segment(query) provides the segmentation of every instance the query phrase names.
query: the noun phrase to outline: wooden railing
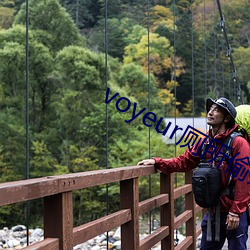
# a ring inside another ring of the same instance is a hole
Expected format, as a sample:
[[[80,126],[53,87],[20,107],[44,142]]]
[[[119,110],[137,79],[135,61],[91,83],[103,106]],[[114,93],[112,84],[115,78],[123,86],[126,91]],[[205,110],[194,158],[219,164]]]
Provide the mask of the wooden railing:
[[[148,250],[156,244],[161,241],[161,249],[166,250],[175,249],[179,250],[184,249],[196,249],[196,238],[201,232],[201,228],[196,226],[196,213],[201,210],[194,202],[190,181],[191,179],[191,173],[186,173],[185,177],[186,183],[184,186],[174,189],[173,174],[168,175],[160,174],[160,194],[143,201],[139,203],[139,193],[138,178],[142,176],[148,176],[156,173],[154,166],[133,166],[104,170],[100,170],[40,178],[19,181],[0,184],[0,206],[41,198],[44,200],[44,240],[26,247],[22,249],[29,250],[72,250],[75,245],[82,243],[96,236],[111,230],[117,227],[121,226],[121,250]],[[72,191],[110,183],[119,181],[120,185],[120,210],[96,220],[73,228],[73,212]],[[160,227],[150,235],[140,241],[139,238],[139,216],[156,208],[160,206]],[[174,218],[174,200],[185,194],[185,212]],[[186,238],[174,248],[174,230],[186,223]]]

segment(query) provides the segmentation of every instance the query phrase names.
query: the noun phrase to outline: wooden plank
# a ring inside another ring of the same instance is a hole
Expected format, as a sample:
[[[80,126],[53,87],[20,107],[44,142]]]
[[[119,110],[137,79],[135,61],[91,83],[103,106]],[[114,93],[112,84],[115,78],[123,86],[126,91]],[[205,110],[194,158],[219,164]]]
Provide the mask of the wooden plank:
[[[151,234],[140,241],[140,250],[146,250],[150,249],[156,244],[160,241],[165,238],[169,235],[169,227],[165,226],[163,227],[161,227]]]
[[[48,239],[44,239],[43,241],[32,244],[26,247],[22,248],[24,250],[59,250],[59,239],[53,238],[46,238]]]
[[[116,182],[133,178],[136,178],[140,176],[145,176],[156,173],[156,170],[154,166],[132,166],[128,167],[124,167],[112,169],[91,171],[78,173],[61,175],[57,176],[50,176],[41,178],[37,178],[4,183],[0,183],[0,206],[21,202],[44,197],[57,194],[57,193],[70,191],[85,188]]]
[[[174,229],[176,229],[182,225],[189,220],[192,216],[192,211],[190,210],[188,210],[184,212],[174,219]]]
[[[161,250],[173,250],[174,248],[174,197],[174,181],[173,174],[166,175],[162,173],[160,175],[160,193],[163,194],[169,194],[169,201],[168,203],[163,205],[160,210],[161,226],[168,226],[169,228],[169,232],[168,236],[161,241]]]
[[[200,234],[201,236],[202,230],[201,225],[200,227],[199,225],[196,229],[196,236],[197,238]]]
[[[193,194],[193,192],[192,192],[185,195],[185,210],[191,210],[192,214],[191,218],[186,222],[186,236],[192,236],[195,240],[196,238],[196,210],[195,212],[196,205]],[[192,177],[192,173],[191,171],[185,173],[185,183],[191,183]],[[191,245],[188,248],[188,250],[196,250],[196,241],[193,241]]]
[[[174,199],[176,199],[183,195],[188,194],[186,193],[192,192],[192,185],[190,184],[186,184],[182,186],[174,189]]]
[[[157,172],[154,166],[150,165],[143,166],[131,166],[111,169],[103,170],[90,171],[86,172],[72,174],[62,175],[57,177],[60,178],[59,183],[60,192],[62,192],[79,189],[91,187],[114,182],[117,182],[134,178],[141,176],[147,176],[153,174]]]
[[[139,215],[142,215],[148,212],[169,202],[169,198],[168,194],[160,194],[160,195],[153,197],[149,199],[143,201],[139,203]]]
[[[72,192],[65,192],[67,193],[58,194],[53,196],[45,197],[44,200],[44,238],[59,238],[60,249],[67,250],[73,250],[73,217],[72,196]]]
[[[58,179],[53,177],[46,177],[42,178],[37,178],[12,182],[2,183],[0,185],[0,206],[16,203],[44,197],[45,196],[53,195],[57,193],[58,193]]]
[[[193,237],[191,236],[189,236],[187,237],[173,249],[177,250],[181,250],[188,249],[193,243]]]
[[[103,217],[93,221],[77,227],[73,229],[73,240],[74,246],[81,243],[93,238],[96,236],[113,229],[129,221],[131,221],[131,213],[130,209],[124,209],[119,211]]]
[[[133,179],[121,181],[120,186],[120,203],[121,209],[130,209],[131,211],[131,217],[132,217],[131,221],[130,221],[126,223],[121,226],[121,249],[138,250],[139,250],[139,195],[138,178],[134,178],[136,179]]]

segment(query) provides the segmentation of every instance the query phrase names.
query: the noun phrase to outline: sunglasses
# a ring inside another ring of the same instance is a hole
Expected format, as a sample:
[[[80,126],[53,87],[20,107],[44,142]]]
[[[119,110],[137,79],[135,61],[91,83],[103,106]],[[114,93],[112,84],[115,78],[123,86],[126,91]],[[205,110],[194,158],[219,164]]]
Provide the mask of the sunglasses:
[[[214,101],[216,102],[214,103],[217,103],[227,108],[227,105],[223,100],[219,99]]]

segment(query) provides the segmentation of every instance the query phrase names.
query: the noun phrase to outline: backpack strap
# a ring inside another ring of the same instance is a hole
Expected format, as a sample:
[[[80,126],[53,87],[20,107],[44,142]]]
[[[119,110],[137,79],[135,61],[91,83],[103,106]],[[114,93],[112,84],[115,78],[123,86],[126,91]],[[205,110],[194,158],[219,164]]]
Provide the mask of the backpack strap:
[[[209,144],[205,143],[202,145],[201,155],[204,156],[200,158],[200,162],[204,163],[207,162],[206,156],[204,154],[208,145]]]
[[[232,146],[232,144],[234,140],[237,136],[241,136],[243,135],[239,132],[234,132],[230,134],[226,139],[224,143],[224,145],[228,146],[226,147],[231,147],[229,148],[225,148],[224,146],[223,153],[229,156],[228,157],[230,160],[232,157],[232,150],[230,149]]]
[[[238,132],[233,132],[228,136],[227,137],[223,144],[227,146],[228,147],[223,147],[223,153],[227,155],[228,156],[228,160],[230,160],[232,157],[232,150],[230,149],[232,146],[232,144],[234,140],[237,136],[241,136],[243,137],[242,133]],[[206,162],[207,160],[205,155],[204,154],[205,151],[208,145],[209,144],[204,143],[202,146],[201,156],[202,155],[204,156],[201,158],[201,162]],[[215,161],[219,161],[222,159],[219,157],[215,159]]]
[[[237,136],[242,136],[242,134],[238,132],[233,132],[227,137],[224,143],[227,147],[224,147],[223,149],[223,153],[228,156],[228,160],[230,160],[232,157],[232,150],[230,149],[234,140]],[[220,241],[220,202],[215,208],[215,241]],[[208,211],[207,231],[207,241],[212,241],[211,219],[211,208],[209,208]],[[234,196],[234,188],[231,181],[232,180],[232,176],[230,174],[230,178],[226,188],[223,193],[229,196],[229,198]],[[202,149],[202,155],[203,155],[205,151],[208,144],[203,144]],[[201,162],[205,162],[206,160],[205,156],[203,156],[201,160]],[[219,160],[222,158],[218,159]]]
[[[233,150],[229,149],[232,148],[232,144],[234,140],[237,136],[242,136],[242,134],[238,132],[234,132],[228,136],[225,141],[224,144],[225,145],[228,147],[230,147],[231,148],[227,148],[224,147],[223,153],[227,155],[228,157],[228,161],[233,157],[232,155],[232,151]]]

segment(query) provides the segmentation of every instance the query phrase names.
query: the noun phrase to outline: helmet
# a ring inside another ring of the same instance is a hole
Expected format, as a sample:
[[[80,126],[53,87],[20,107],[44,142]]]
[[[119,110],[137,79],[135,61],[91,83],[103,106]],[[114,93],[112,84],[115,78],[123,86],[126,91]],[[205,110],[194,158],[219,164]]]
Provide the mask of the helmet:
[[[208,98],[206,101],[206,105],[207,113],[208,113],[212,105],[215,104],[219,106],[225,110],[231,115],[234,120],[235,120],[237,113],[237,112],[234,105],[227,99],[223,97],[221,97],[221,98],[213,100],[214,99]]]

